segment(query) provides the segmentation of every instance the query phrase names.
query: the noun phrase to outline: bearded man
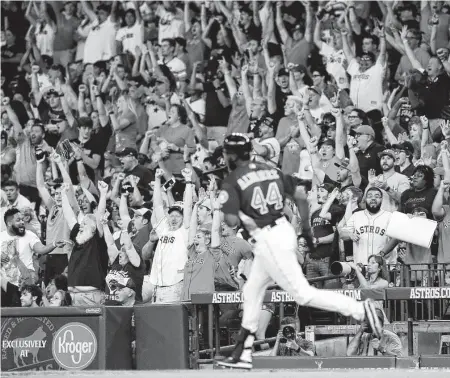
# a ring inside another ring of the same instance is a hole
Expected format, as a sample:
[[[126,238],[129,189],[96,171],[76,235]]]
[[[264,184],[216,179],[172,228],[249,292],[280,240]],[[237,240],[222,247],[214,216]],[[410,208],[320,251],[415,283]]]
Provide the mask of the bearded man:
[[[68,264],[68,283],[69,291],[72,297],[72,304],[75,306],[97,306],[101,304],[104,299],[105,279],[107,274],[108,260],[107,246],[103,237],[103,228],[101,224],[101,220],[92,214],[86,214],[79,224],[74,212],[69,202],[67,194],[69,188],[65,183],[62,192],[62,206],[65,218],[70,230],[70,239],[74,244]],[[104,209],[102,210],[99,205],[98,214],[104,214]],[[102,204],[104,208],[107,205]]]
[[[24,216],[17,208],[7,209],[4,215],[4,221],[6,226],[6,230],[0,233],[1,271],[4,281],[9,283],[6,286],[2,284],[2,307],[13,306],[17,305],[20,296],[19,287],[24,284],[34,284],[37,280],[38,271],[35,271],[33,254],[42,255],[48,254],[58,248],[64,247],[65,241],[48,241],[48,245],[42,244],[39,238],[32,232],[25,229]]]
[[[367,265],[369,256],[380,254],[381,251],[386,249],[390,251],[389,247],[393,241],[386,235],[386,230],[391,218],[392,213],[381,209],[383,200],[383,194],[380,188],[374,187],[370,187],[366,193],[366,210],[355,212],[348,220],[346,226],[341,229],[340,236],[343,240],[353,240],[354,262]]]

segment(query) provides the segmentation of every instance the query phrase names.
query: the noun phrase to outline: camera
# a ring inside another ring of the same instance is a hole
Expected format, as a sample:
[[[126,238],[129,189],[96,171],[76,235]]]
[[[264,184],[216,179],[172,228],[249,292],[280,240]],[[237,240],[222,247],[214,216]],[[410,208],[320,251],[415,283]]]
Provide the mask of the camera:
[[[128,183],[126,183],[122,185],[121,189],[121,193],[124,194],[129,194],[133,193],[134,189],[132,185]]]
[[[349,263],[336,261],[331,264],[330,270],[332,274],[337,275],[342,275],[346,276],[347,280],[352,281],[356,278],[356,274],[355,270],[348,264]],[[364,277],[366,274],[366,269],[364,265],[359,263],[357,265],[361,268],[361,272]]]
[[[280,343],[287,343],[288,340],[294,340],[296,335],[296,331],[295,331],[294,327],[287,325],[285,326],[284,326],[282,331],[283,337],[280,337]]]
[[[37,160],[41,160],[44,159],[48,157],[48,153],[40,148],[41,147],[36,147],[35,150],[35,155]]]

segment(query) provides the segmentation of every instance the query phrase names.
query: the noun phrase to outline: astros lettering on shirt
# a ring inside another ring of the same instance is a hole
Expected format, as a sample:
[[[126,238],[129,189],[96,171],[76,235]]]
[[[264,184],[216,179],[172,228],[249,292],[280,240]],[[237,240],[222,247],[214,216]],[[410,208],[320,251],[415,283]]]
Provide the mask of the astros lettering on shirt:
[[[352,214],[343,230],[350,233],[355,233],[359,236],[359,240],[357,242],[353,242],[353,251],[355,263],[361,263],[366,265],[368,262],[368,257],[373,254],[378,254],[385,246],[390,239],[386,234],[386,230],[389,224],[392,214],[391,212],[381,210],[375,214],[373,214],[366,210],[362,211],[359,211]]]

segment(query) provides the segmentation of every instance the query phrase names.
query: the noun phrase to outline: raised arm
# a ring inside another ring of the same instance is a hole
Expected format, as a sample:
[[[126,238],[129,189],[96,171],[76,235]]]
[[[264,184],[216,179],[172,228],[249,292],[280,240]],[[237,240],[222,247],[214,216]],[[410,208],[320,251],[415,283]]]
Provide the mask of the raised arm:
[[[343,51],[346,58],[348,62],[351,62],[355,57],[352,50],[350,46],[349,39],[349,32],[347,29],[343,28],[341,31],[343,47]]]
[[[220,206],[221,206],[218,200],[214,198],[212,202],[213,214],[212,224],[211,237],[211,247],[214,248],[218,248],[221,244],[220,232],[221,224],[221,217]]]
[[[352,177],[353,185],[357,187],[360,187],[362,180],[359,164],[359,163],[355,150],[355,146],[353,142],[354,138],[348,135],[347,140],[347,144],[349,151],[349,164],[348,168],[350,169],[350,173]]]
[[[103,181],[99,181],[98,183],[98,187],[100,194],[99,202],[98,205],[96,213],[97,228],[100,236],[103,237],[103,230],[102,219],[104,218],[106,210],[106,205],[108,190],[108,184],[107,184]]]
[[[387,52],[386,39],[385,30],[384,26],[380,26],[382,27],[379,27],[379,33],[380,47],[380,51],[379,55],[377,59],[377,63],[384,67],[386,64],[387,59],[387,55],[386,50]]]
[[[345,154],[344,147],[347,139],[344,127],[344,123],[343,121],[341,109],[335,108],[333,108],[331,112],[336,119],[336,148],[335,153],[337,158],[341,160],[345,158]]]
[[[64,182],[63,187],[63,188],[61,192],[62,204],[62,208],[65,219],[68,225],[71,231],[77,222],[77,220],[75,214],[69,202],[68,195],[69,189],[69,185],[65,183]]]
[[[282,17],[281,6],[282,8],[282,3],[281,1],[277,1],[276,6],[276,15],[275,19],[277,28],[278,30],[283,44],[288,44],[291,38],[288,33],[283,21]]]
[[[188,238],[188,246],[192,245],[194,242],[198,224],[197,215],[198,210],[199,202],[195,202],[190,219],[190,224]]]
[[[136,268],[138,268],[141,264],[141,259],[134,246],[131,239],[127,229],[123,229],[121,235],[121,243],[125,248],[126,253],[131,264]]]
[[[310,43],[313,42],[313,38],[312,33],[313,35],[312,28],[313,18],[313,14],[312,10],[311,3],[306,1],[302,2],[305,8],[306,12],[306,18],[305,35],[304,37],[306,41]]]
[[[277,110],[277,108],[275,96],[275,67],[272,62],[268,67],[268,74],[267,78],[268,82],[268,89],[267,98],[268,110],[269,114],[274,114]]]
[[[156,171],[155,176],[155,183],[154,187],[153,200],[155,219],[156,223],[159,223],[165,216],[164,208],[163,204],[161,184],[161,178],[165,172],[161,169],[159,167]]]
[[[421,71],[424,69],[420,62],[415,56],[413,51],[409,45],[409,43],[406,37],[407,37],[408,28],[406,25],[402,27],[401,35],[400,35],[404,46],[406,55],[410,61],[411,64],[414,69]],[[380,42],[381,44],[381,39]]]
[[[40,6],[40,10],[41,14],[46,22],[47,23],[49,24],[52,29],[53,29],[56,33],[57,27],[56,23],[52,20],[48,13],[47,3],[45,1],[41,1]]]
[[[241,68],[242,88],[243,94],[244,96],[247,114],[250,118],[251,112],[252,96],[249,85],[248,80],[247,74],[248,72],[248,67],[249,66],[245,65]]]
[[[193,196],[193,191],[192,172],[190,169],[184,168],[181,172],[185,180],[186,184],[184,194],[184,204],[183,202],[184,207],[183,214],[184,214],[183,221],[184,226],[187,230],[190,225],[190,221],[192,212]]]
[[[210,38],[208,38],[209,33],[213,23],[214,23],[214,19],[212,18],[211,18],[206,28],[203,29],[202,39],[206,46],[210,49],[212,48],[212,42]],[[203,5],[202,8],[203,10]],[[206,18],[206,15],[205,16]]]
[[[96,14],[91,7],[90,3],[87,1],[81,1],[80,3],[83,11],[87,16],[89,18],[90,22],[94,22],[97,21],[97,16]]]
[[[109,258],[110,265],[111,264],[113,264],[119,254],[119,251],[115,243],[115,241],[108,225],[108,221],[105,216],[102,220],[102,226],[104,238],[107,246],[107,251]]]
[[[39,193],[39,194],[45,205],[48,210],[50,210],[54,204],[54,201],[51,196],[45,184],[43,169],[44,161],[45,163],[45,158],[42,159],[37,161],[36,174],[36,185],[38,189]]]

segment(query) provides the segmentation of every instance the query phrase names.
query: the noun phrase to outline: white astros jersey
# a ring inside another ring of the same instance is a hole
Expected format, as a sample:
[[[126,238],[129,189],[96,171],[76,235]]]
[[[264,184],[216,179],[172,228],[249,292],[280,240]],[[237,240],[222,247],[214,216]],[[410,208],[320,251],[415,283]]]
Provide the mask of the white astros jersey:
[[[351,216],[347,222],[345,227],[343,227],[343,231],[349,232],[350,234],[355,233],[359,236],[359,242],[353,242],[353,254],[355,263],[361,263],[367,265],[369,256],[373,254],[378,254],[386,245],[390,238],[386,234],[386,230],[391,218],[392,213],[382,210],[375,214],[372,214],[366,210],[356,212]]]

